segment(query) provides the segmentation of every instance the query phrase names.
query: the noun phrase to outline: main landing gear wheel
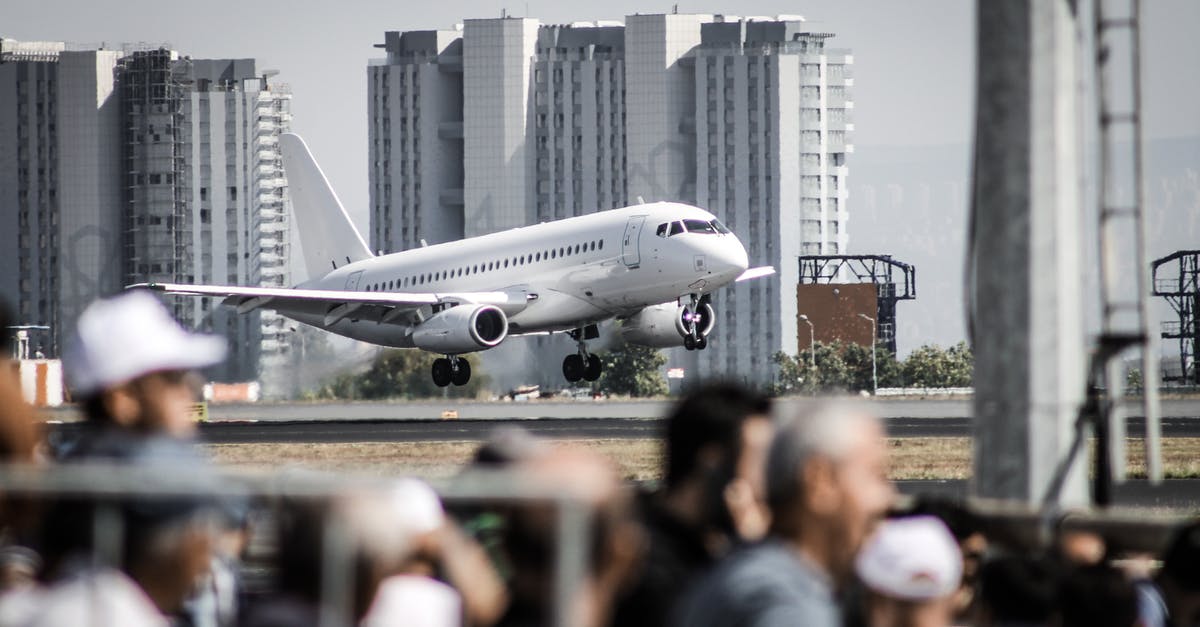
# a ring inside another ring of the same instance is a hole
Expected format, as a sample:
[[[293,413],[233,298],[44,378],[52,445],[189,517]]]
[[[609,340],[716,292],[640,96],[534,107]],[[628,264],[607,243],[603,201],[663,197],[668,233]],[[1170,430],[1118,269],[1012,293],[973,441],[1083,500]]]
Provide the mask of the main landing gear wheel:
[[[596,381],[600,378],[603,368],[602,364],[598,356],[590,354],[587,349],[585,340],[598,338],[599,334],[595,324],[570,331],[570,337],[577,342],[577,353],[564,357],[562,369],[564,376],[568,382],[573,383],[583,380],[590,382]]]
[[[471,369],[468,361],[453,355],[435,359],[432,365],[431,372],[434,384],[440,387],[446,387],[453,383],[456,386],[463,386],[469,382],[471,375]]]
[[[684,345],[685,349],[689,351],[696,350],[697,346],[697,339],[692,335],[688,335],[684,337]]]
[[[696,350],[703,350],[707,348],[708,341],[706,336],[701,335],[696,340]]]
[[[469,362],[465,359],[459,358],[454,360],[457,366],[451,377],[451,382],[456,386],[464,386],[469,382],[471,375],[471,368]]]
[[[431,370],[432,378],[435,385],[439,387],[446,387],[451,384],[453,376],[453,368],[449,358],[442,358],[434,359]]]
[[[600,377],[603,369],[602,364],[598,356],[589,354],[587,360],[586,366],[583,377],[586,380],[590,382],[596,382]]]
[[[584,378],[586,372],[586,368],[583,358],[578,354],[570,354],[564,358],[562,366],[562,372],[567,381],[573,383],[577,382]]]

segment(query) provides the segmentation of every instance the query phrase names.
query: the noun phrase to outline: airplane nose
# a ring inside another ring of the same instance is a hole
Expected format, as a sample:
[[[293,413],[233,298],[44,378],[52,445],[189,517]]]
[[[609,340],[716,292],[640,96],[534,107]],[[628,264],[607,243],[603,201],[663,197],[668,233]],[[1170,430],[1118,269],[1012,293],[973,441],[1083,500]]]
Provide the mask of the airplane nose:
[[[736,278],[749,267],[748,256],[744,247],[736,237],[723,237],[710,253],[710,269],[714,274]]]

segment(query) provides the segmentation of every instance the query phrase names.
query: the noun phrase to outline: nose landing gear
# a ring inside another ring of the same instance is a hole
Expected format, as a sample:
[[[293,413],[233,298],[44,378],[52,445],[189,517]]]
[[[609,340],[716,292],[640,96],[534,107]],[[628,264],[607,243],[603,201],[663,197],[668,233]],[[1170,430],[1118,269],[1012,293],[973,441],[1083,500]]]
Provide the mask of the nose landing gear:
[[[570,335],[577,343],[577,353],[566,356],[563,361],[562,372],[567,381],[573,383],[583,380],[590,382],[596,381],[600,378],[603,368],[599,357],[588,352],[585,340],[598,338],[598,331],[594,324],[587,327],[571,331]]]
[[[456,355],[448,355],[441,358],[435,359],[432,365],[431,371],[433,382],[439,387],[447,387],[452,383],[456,386],[463,386],[469,382],[471,375],[471,368],[469,363],[466,359]]]
[[[708,344],[707,338],[701,331],[701,320],[702,316],[699,310],[699,306],[707,301],[708,295],[699,296],[691,293],[684,304],[683,320],[684,328],[687,333],[684,337],[684,346],[687,351],[704,350]]]

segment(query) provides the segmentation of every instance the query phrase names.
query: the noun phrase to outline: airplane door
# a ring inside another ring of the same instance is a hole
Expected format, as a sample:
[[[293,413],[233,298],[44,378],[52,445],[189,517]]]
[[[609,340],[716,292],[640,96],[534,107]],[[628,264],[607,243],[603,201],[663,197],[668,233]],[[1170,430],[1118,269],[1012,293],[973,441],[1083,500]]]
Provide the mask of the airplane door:
[[[629,217],[624,234],[622,245],[622,260],[625,265],[632,269],[640,266],[640,236],[646,215]]]
[[[348,291],[357,291],[363,271],[358,271],[349,275],[346,284],[345,289]]]

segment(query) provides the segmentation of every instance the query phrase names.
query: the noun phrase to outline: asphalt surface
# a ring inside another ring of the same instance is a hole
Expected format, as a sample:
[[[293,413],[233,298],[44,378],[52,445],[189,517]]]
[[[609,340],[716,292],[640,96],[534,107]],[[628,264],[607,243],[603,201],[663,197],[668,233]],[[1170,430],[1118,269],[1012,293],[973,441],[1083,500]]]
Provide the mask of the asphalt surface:
[[[493,430],[504,425],[517,425],[539,436],[563,439],[644,439],[660,437],[664,425],[661,419],[598,418],[469,419],[445,419],[373,420],[369,419],[326,421],[316,420],[259,422],[247,421],[217,421],[200,424],[200,436],[209,443],[324,443],[379,442],[479,441],[487,439]],[[971,437],[971,420],[966,418],[884,418],[888,434],[893,437]],[[1167,437],[1200,437],[1200,419],[1169,418],[1162,421],[1163,435]],[[50,424],[50,437],[67,438],[81,427],[78,423]],[[1140,434],[1143,428],[1142,419],[1130,419],[1128,434]]]
[[[274,403],[211,405],[209,410],[212,421],[234,420],[238,421],[285,422],[313,420],[324,421],[439,419],[445,410],[456,411],[459,419],[481,419],[504,420],[541,418],[660,418],[669,411],[672,401],[592,401],[588,400],[519,402],[467,402],[450,399],[443,401],[294,403]],[[878,398],[867,401],[885,418],[968,418],[973,414],[972,400],[963,398],[921,399]],[[1168,399],[1161,401],[1162,416],[1172,418],[1200,418],[1200,398],[1194,399]],[[75,411],[69,407],[49,412],[51,417],[66,421],[77,419]],[[801,401],[786,399],[778,402],[784,412],[793,404]],[[1140,406],[1130,404],[1128,411],[1131,416],[1142,415]]]

